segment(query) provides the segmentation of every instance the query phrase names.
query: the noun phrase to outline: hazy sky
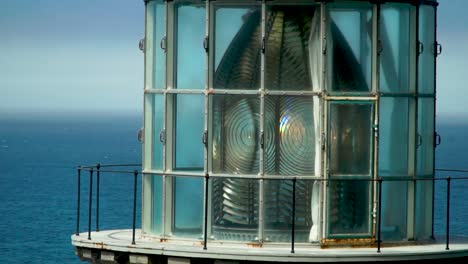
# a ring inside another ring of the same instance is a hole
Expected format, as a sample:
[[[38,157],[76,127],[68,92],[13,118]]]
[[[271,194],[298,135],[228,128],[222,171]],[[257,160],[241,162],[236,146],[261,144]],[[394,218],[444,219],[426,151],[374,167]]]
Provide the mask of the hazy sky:
[[[144,27],[144,0],[0,0],[0,111],[6,112],[21,111],[49,111],[66,110],[113,111],[117,110],[133,112],[141,111],[143,99],[143,54],[138,48],[138,40],[143,37]],[[443,53],[438,60],[438,96],[437,105],[439,114],[468,114],[468,39],[467,0],[439,0],[438,37],[443,46]]]

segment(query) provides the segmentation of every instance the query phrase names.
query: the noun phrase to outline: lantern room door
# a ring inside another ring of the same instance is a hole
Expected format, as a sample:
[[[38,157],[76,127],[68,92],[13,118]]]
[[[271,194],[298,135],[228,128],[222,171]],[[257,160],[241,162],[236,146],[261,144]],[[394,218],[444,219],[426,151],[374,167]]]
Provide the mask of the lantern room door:
[[[352,239],[369,239],[373,238],[372,229],[372,214],[374,179],[374,154],[375,128],[374,121],[375,101],[331,100],[326,103],[327,111],[327,121],[326,176],[328,180],[325,185],[325,199],[326,203],[325,212],[325,240]]]

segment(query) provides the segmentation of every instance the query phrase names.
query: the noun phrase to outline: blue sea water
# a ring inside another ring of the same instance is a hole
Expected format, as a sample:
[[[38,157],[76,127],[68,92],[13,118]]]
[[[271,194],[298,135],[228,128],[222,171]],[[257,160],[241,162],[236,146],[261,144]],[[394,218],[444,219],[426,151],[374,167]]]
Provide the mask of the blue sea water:
[[[143,123],[140,115],[73,114],[69,115],[55,114],[37,115],[0,115],[0,253],[5,263],[81,263],[74,253],[74,249],[71,245],[70,237],[75,231],[76,223],[77,165],[84,165],[100,163],[141,163],[141,145],[137,140],[137,132]],[[130,228],[132,223],[133,179],[131,175],[112,174],[101,176],[101,229],[118,228]],[[442,136],[442,144],[437,149],[437,168],[468,168],[467,158],[468,142],[465,137],[468,133],[468,120],[447,118],[439,121],[437,130]],[[452,223],[452,232],[468,235],[468,227],[464,225],[468,218],[468,206],[465,202],[468,198],[468,182],[453,184]],[[436,190],[436,233],[445,234],[445,182],[438,182]],[[83,197],[81,204],[82,210],[80,225],[82,233],[87,227],[87,197]],[[83,195],[88,193],[88,174],[82,177]],[[449,175],[443,172],[440,177]],[[141,181],[137,185],[141,190]]]
[[[140,115],[63,115],[54,115],[20,115],[0,117],[0,252],[4,263],[81,263],[74,253],[74,249],[71,245],[70,236],[75,232],[77,199],[77,165],[84,165],[100,163],[141,163],[141,145],[137,140],[137,132],[143,123]],[[133,185],[133,177],[129,175],[101,175],[101,228],[128,228],[132,225]],[[87,196],[82,198],[81,231],[85,231],[87,227]],[[83,195],[88,193],[88,175],[82,175]]]

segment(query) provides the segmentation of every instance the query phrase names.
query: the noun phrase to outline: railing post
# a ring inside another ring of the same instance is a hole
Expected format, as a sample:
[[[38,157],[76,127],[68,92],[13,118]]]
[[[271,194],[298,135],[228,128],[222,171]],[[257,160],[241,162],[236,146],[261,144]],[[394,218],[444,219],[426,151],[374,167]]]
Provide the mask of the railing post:
[[[137,192],[137,180],[138,172],[136,169],[134,172],[134,187],[133,212],[133,222],[132,239],[132,244],[135,245],[135,238],[136,220],[136,210]]]
[[[206,250],[207,250],[207,241],[208,217],[208,196],[209,182],[209,178],[208,174],[205,174],[205,191],[204,196],[205,201],[204,210],[204,244],[203,249]]]
[[[79,236],[79,232],[80,216],[80,212],[81,194],[81,166],[79,166],[77,171],[78,173],[78,179],[77,196],[77,212],[76,233],[74,233],[78,236]]]
[[[449,250],[450,229],[450,205],[451,187],[451,176],[447,177],[447,206],[446,225],[446,250]]]
[[[296,178],[293,178],[293,183],[292,202],[292,218],[291,237],[291,253],[295,253],[295,247],[294,249],[295,243],[295,224],[296,198]]]
[[[97,167],[97,181],[96,186],[97,190],[96,197],[96,232],[99,232],[99,209],[100,187],[100,164],[97,164],[96,169]]]
[[[89,207],[88,224],[88,240],[91,240],[91,227],[92,209],[92,199],[93,181],[93,168],[90,169],[89,180],[90,184],[89,191]]]
[[[379,253],[381,252],[380,247],[381,249],[381,225],[382,199],[382,185],[383,181],[382,177],[379,177],[378,182],[378,224],[377,222],[378,227],[377,234],[377,253]]]

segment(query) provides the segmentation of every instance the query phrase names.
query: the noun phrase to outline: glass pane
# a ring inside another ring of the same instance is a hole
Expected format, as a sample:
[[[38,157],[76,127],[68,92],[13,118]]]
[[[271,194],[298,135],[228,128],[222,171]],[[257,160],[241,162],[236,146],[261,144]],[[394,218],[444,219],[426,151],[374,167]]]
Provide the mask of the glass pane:
[[[315,145],[316,141],[315,134],[319,124],[314,122],[314,106],[312,97],[288,96],[267,96],[265,102],[265,173],[277,175],[314,175],[315,153]]]
[[[213,178],[212,183],[212,221],[213,225],[212,230],[213,239],[220,240],[254,241],[258,239],[258,190],[259,184],[257,180],[239,179]]]
[[[330,103],[329,132],[329,167],[331,175],[371,175],[372,148],[373,136],[372,129],[373,121],[373,105],[369,103],[336,103]]]
[[[407,239],[407,218],[408,196],[408,181],[383,181],[382,190],[382,218],[381,233],[383,241],[399,241]]]
[[[293,194],[292,192],[293,184],[292,180],[265,180],[264,185],[265,195],[264,199],[265,207],[264,217],[265,225],[264,231],[265,241],[270,242],[291,242],[292,220],[292,208]],[[320,193],[320,182],[305,180],[299,180],[296,182],[295,227],[295,242],[312,242],[318,240],[318,236]]]
[[[422,53],[419,57],[419,93],[434,93],[434,82],[435,74],[434,70],[435,62],[435,27],[435,8],[431,6],[420,5],[420,9],[419,18],[419,35],[420,33],[419,39],[423,46],[422,49]]]
[[[311,65],[309,62],[310,56],[313,54],[312,45],[309,41],[313,33],[320,31],[320,15],[314,6],[296,6],[274,5],[267,8],[266,46],[265,83],[265,88],[272,90],[312,90]]]
[[[419,178],[432,178],[434,174],[434,98],[419,98],[418,107],[418,133],[417,162],[417,174]],[[432,234],[432,221],[433,199],[433,180],[428,180],[426,181],[418,181],[416,189],[416,234],[417,238],[421,239],[430,237]]]
[[[160,44],[166,33],[166,9],[165,2],[161,0],[148,2],[147,10],[146,43],[145,47],[146,65],[146,85],[147,89],[165,89],[165,53]]]
[[[418,135],[419,139],[417,150],[417,174],[420,176],[433,176],[434,162],[434,98],[420,98],[418,105]]]
[[[410,122],[414,122],[414,118],[409,118],[410,112],[410,100],[414,103],[414,99],[399,97],[394,98],[390,97],[382,97],[380,100],[379,149],[379,175],[384,177],[389,176],[405,176],[409,175],[409,154],[410,148],[414,148],[414,146],[409,144],[409,139],[410,135],[409,126]]]
[[[176,14],[176,55],[177,72],[176,85],[177,89],[205,89],[206,83],[206,53],[203,47],[203,44],[206,33],[205,31],[206,25],[205,26],[206,18],[205,3],[201,1],[178,1],[175,6]]]
[[[235,6],[231,7],[215,7],[215,62],[214,85],[214,89],[258,89],[260,85],[261,44],[261,11],[260,6],[252,6],[244,7]]]
[[[152,202],[153,207],[152,210],[153,214],[152,229],[152,233],[155,234],[162,234],[162,230],[163,230],[162,226],[163,210],[163,194],[162,181],[162,177],[158,175],[152,175],[147,177],[152,177],[152,196],[153,204]]]
[[[204,182],[203,178],[187,177],[176,177],[174,181],[174,225],[173,234],[181,237],[202,238],[203,222],[204,209],[203,204],[204,199],[203,195],[204,191]]]
[[[333,48],[330,53],[332,66],[332,82],[330,87],[332,91],[347,92],[367,92],[371,90],[372,45],[372,5],[345,5],[335,4],[330,7],[331,29],[331,37],[328,45]]]
[[[174,119],[175,125],[175,156],[174,169],[179,170],[202,171],[204,167],[204,146],[202,141],[202,137],[204,132],[204,117],[205,105],[204,96],[200,95],[178,94],[180,95],[175,95],[174,105],[175,113]]]
[[[434,182],[431,180],[426,180],[422,181],[418,181],[416,187],[416,221],[415,225],[416,231],[416,239],[426,239],[431,237],[432,233],[432,225],[433,195],[433,188]]]
[[[235,95],[213,95],[212,100],[213,105],[212,130],[213,139],[212,146],[213,172],[218,173],[245,174],[255,174],[259,172],[260,130],[260,114],[259,110],[260,104],[260,100],[257,96]]]
[[[409,170],[410,148],[414,148],[413,144],[409,145],[410,132],[410,123],[414,123],[414,117],[410,117],[410,104],[415,104],[415,99],[411,98],[399,97],[394,98],[390,97],[381,97],[380,102],[379,147],[379,176],[385,177],[397,177],[408,176],[410,172]],[[382,188],[382,239],[385,241],[400,241],[407,239],[407,219],[408,197],[408,182],[404,181],[384,181]]]
[[[370,234],[370,197],[371,191],[369,182],[365,181],[331,181],[329,184],[329,205],[328,209],[329,235]]]
[[[412,6],[408,4],[386,4],[382,6],[381,13],[380,32],[382,43],[382,52],[380,57],[381,61],[380,66],[380,88],[382,92],[409,92],[411,88],[410,85],[410,44],[411,20],[410,18]]]
[[[164,145],[160,140],[160,135],[163,130],[164,126],[164,116],[165,108],[164,99],[164,95],[147,95],[153,97],[152,103],[153,113],[153,129],[152,127],[153,133],[153,141],[152,139],[153,147],[153,155],[152,170],[163,170],[163,149]]]

